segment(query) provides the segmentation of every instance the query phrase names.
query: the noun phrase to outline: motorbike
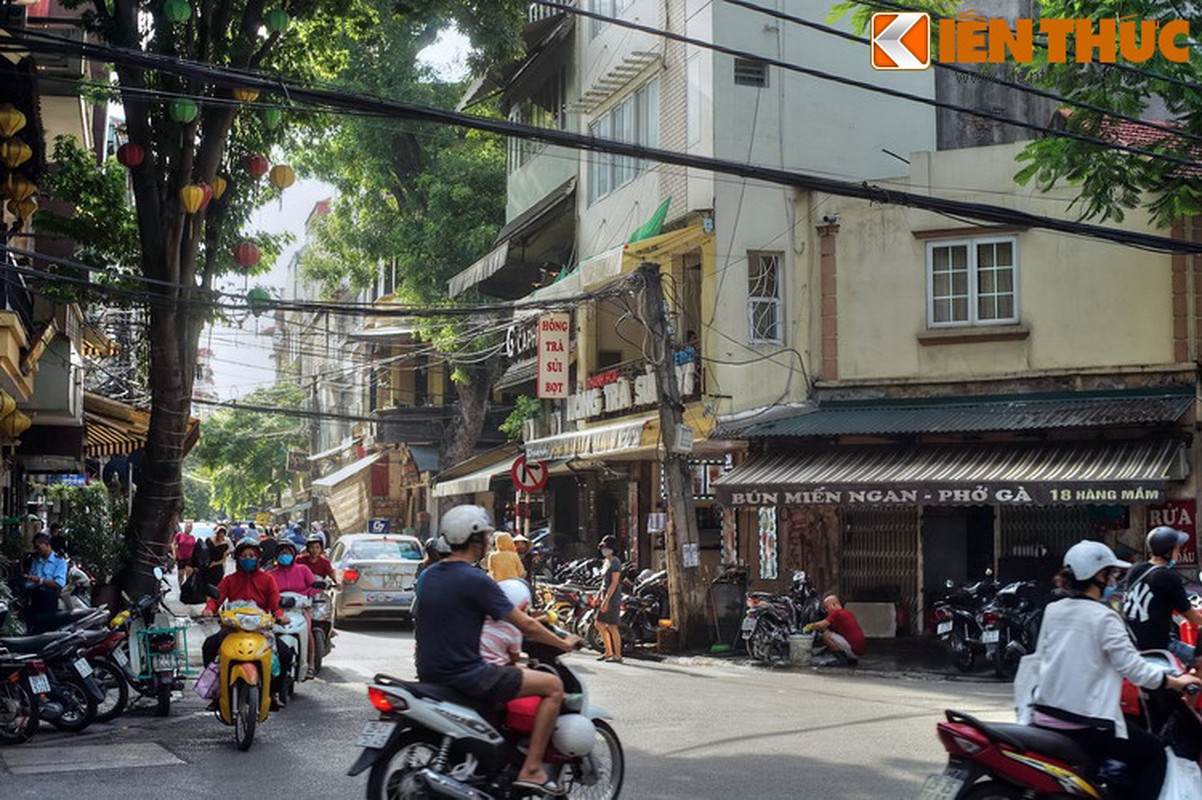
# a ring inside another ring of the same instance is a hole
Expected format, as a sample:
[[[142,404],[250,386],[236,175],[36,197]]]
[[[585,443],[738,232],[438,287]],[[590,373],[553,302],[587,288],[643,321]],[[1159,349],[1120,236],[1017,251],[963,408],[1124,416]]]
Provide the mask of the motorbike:
[[[301,593],[285,592],[281,596],[281,606],[284,610],[284,615],[276,624],[274,630],[278,647],[290,649],[292,655],[289,668],[283,671],[279,677],[277,696],[281,705],[286,704],[295,694],[296,686],[305,679],[308,662],[309,638],[309,624],[305,611],[311,604],[310,599]]]
[[[664,570],[656,573],[645,570],[646,575],[641,575],[634,583],[632,591],[623,598],[619,626],[624,649],[632,649],[643,644],[656,642],[659,626],[659,620],[669,616],[667,588],[667,574]]]
[[[49,682],[43,672],[44,663],[35,661],[34,656],[16,655],[0,648],[0,745],[22,744],[30,740],[36,733],[40,720],[39,696],[50,692]]]
[[[329,583],[320,580],[316,583],[322,583],[321,590],[311,598],[311,612],[312,632],[314,644],[314,655],[313,662],[315,675],[320,673],[324,659],[333,650],[332,609],[332,602],[328,591]]]
[[[221,643],[218,655],[218,706],[215,712],[218,719],[234,729],[235,742],[239,750],[246,751],[252,746],[258,723],[266,721],[271,707],[270,683],[273,670],[273,653],[271,635],[274,625],[273,615],[250,601],[233,600],[225,602],[219,612],[220,625],[231,631]]]
[[[785,660],[788,654],[787,639],[809,623],[817,621],[823,617],[820,597],[803,570],[793,573],[792,585],[787,595],[776,595],[765,592],[752,592],[747,594],[745,615],[741,625],[741,633],[749,654],[753,659],[770,664]]]
[[[379,714],[378,720],[368,722],[355,744],[365,748],[347,773],[353,776],[369,770],[367,797],[371,800],[447,797],[469,800],[512,800],[541,795],[512,787],[521,766],[532,725],[536,698],[520,698],[501,708],[474,701],[442,685],[405,681],[379,674],[368,688],[368,699]],[[539,669],[553,670],[564,681],[565,699],[545,761],[549,777],[568,789],[569,796],[580,790],[611,800],[619,796],[624,776],[624,755],[618,736],[607,721],[609,714],[589,704],[588,692],[579,675],[559,658],[559,650],[527,641],[525,648]]]
[[[984,722],[961,712],[948,710],[945,721],[937,724],[937,734],[948,755],[948,763],[942,774],[928,776],[918,800],[1034,800],[1075,797],[1101,799],[1116,797],[1127,782],[1117,762],[1099,763],[1074,741],[1053,730],[1018,724]],[[1152,721],[1149,729],[1179,756],[1196,762],[1202,752],[1202,696],[1195,691],[1183,696],[1169,690],[1156,690],[1146,696],[1128,683],[1124,688],[1123,707],[1130,724],[1142,724],[1142,720]],[[1183,674],[1185,666],[1168,651],[1144,651],[1143,658],[1172,674]]]
[[[61,590],[59,604],[60,610],[66,612],[87,609],[91,609],[91,597],[93,586],[93,580],[89,573],[73,561],[69,563],[67,583]]]
[[[69,629],[50,632],[32,636],[0,638],[0,649],[9,653],[29,657],[26,661],[32,671],[31,690],[36,694],[40,717],[61,730],[78,733],[95,721],[99,703],[104,700],[105,694],[93,675],[93,669],[84,652],[108,635],[105,630]]]
[[[954,581],[948,580],[946,586],[951,591],[945,599],[936,603],[933,609],[936,635],[947,649],[954,666],[962,672],[971,672],[975,667],[977,655],[985,653],[985,645],[982,639],[983,628],[980,618],[981,609],[997,594],[998,584],[991,578],[991,570],[983,580],[956,588]]]
[[[984,646],[987,659],[993,664],[996,674],[1003,679],[1012,680],[1017,672],[1019,662],[1022,656],[1035,652],[1045,604],[1034,581],[1022,581],[1008,584],[997,591],[994,599],[981,610],[982,630],[981,640]]]

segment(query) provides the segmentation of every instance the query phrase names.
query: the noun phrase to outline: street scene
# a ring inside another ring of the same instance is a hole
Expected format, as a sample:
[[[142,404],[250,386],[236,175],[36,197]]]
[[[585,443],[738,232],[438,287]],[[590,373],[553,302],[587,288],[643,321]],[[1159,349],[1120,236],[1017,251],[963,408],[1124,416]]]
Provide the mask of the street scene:
[[[913,798],[917,800],[1202,800],[1202,570],[1197,529],[1202,381],[1202,17],[1177,4],[696,0],[0,0],[0,799],[70,792],[89,798],[366,796],[369,800],[593,798]]]

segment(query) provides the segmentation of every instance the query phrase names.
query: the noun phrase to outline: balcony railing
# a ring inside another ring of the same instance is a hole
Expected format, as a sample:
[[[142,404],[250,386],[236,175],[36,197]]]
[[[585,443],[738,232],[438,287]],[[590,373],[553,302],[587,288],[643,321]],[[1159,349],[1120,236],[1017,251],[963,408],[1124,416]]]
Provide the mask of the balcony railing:
[[[393,444],[398,443],[443,443],[448,436],[457,409],[454,404],[439,406],[398,407],[377,409],[373,414],[377,420],[376,440],[381,443]],[[510,409],[490,409],[486,412],[485,421],[480,440],[480,444],[499,444],[505,441],[504,435],[500,433],[499,426],[510,413]]]
[[[541,21],[557,15],[563,13],[549,6],[538,4],[530,4],[528,11],[528,22],[532,23]],[[550,0],[557,5],[571,7],[576,5],[575,0]]]
[[[33,304],[32,295],[26,287],[20,274],[4,268],[4,264],[0,264],[0,308],[16,313],[27,333],[32,333],[34,329],[33,318]]]

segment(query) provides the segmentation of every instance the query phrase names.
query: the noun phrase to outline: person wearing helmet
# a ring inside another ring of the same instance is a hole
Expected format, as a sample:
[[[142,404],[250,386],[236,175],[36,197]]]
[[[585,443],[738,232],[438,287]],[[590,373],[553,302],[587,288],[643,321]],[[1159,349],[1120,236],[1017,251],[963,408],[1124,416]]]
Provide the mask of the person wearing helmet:
[[[316,594],[318,590],[313,587],[315,576],[308,566],[299,562],[297,558],[297,547],[290,537],[284,536],[279,541],[276,553],[276,564],[267,574],[274,580],[280,593],[290,592],[310,597]],[[315,644],[312,637],[311,612],[306,608],[305,615],[309,622],[308,665],[308,678],[314,677]],[[292,664],[284,663],[286,655],[289,659],[291,655],[287,648],[282,648],[281,657],[281,668],[285,674]]]
[[[223,578],[217,586],[217,596],[209,598],[201,616],[212,616],[220,605],[230,600],[251,601],[265,611],[278,617],[283,615],[280,605],[280,592],[274,579],[260,569],[261,547],[257,540],[247,537],[238,542],[234,551],[236,570]],[[220,643],[229,632],[223,628],[206,638],[202,646],[202,656],[205,666],[216,660]]]
[[[304,552],[298,556],[296,563],[306,565],[316,577],[326,579],[332,582],[335,580],[335,572],[331,562],[323,553],[324,543],[320,536],[310,535],[304,544]]]
[[[542,697],[535,717],[529,748],[513,787],[536,793],[562,794],[563,790],[549,778],[542,764],[563,700],[563,684],[558,676],[547,672],[486,663],[480,653],[482,631],[486,618],[509,621],[531,640],[568,652],[583,644],[576,635],[561,639],[515,606],[496,582],[476,566],[486,553],[494,527],[488,512],[480,506],[463,505],[450,508],[439,521],[439,535],[448,543],[451,553],[422,572],[421,584],[416,593],[414,614],[417,674],[420,681],[447,685],[470,697],[498,704],[520,697]]]
[[[1063,570],[1059,577],[1068,595],[1047,605],[1037,645],[1038,677],[1031,699],[1031,725],[1052,729],[1077,742],[1098,760],[1113,759],[1124,763],[1132,777],[1130,798],[1154,800],[1159,796],[1167,765],[1164,746],[1150,733],[1126,726],[1120,704],[1122,679],[1146,689],[1168,688],[1180,691],[1192,684],[1202,686],[1202,682],[1190,675],[1173,676],[1143,659],[1130,637],[1122,617],[1104,602],[1114,592],[1118,575],[1132,565],[1117,558],[1111,549],[1101,542],[1082,540],[1065,553]]]
[[[1182,642],[1172,634],[1174,611],[1196,625],[1202,626],[1202,613],[1192,607],[1185,588],[1185,582],[1173,568],[1181,557],[1183,548],[1189,541],[1189,535],[1168,526],[1159,526],[1150,531],[1146,538],[1148,560],[1135,565],[1128,574],[1123,605],[1123,612],[1141,650],[1169,650],[1187,664],[1202,666],[1195,648]]]
[[[616,555],[617,541],[612,535],[607,535],[599,542],[599,549],[603,559],[601,587],[598,591],[599,606],[595,624],[603,639],[604,653],[596,660],[622,664],[622,644],[619,626],[620,621],[622,566],[621,562]]]

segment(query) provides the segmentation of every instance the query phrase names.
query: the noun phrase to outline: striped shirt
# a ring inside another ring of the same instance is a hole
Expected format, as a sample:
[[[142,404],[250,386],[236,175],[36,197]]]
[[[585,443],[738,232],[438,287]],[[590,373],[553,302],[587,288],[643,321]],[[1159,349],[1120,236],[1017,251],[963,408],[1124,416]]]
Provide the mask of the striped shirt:
[[[521,654],[523,638],[519,629],[511,623],[504,621],[495,621],[490,619],[485,622],[481,632],[480,643],[480,655],[486,662],[500,666],[508,666]]]

